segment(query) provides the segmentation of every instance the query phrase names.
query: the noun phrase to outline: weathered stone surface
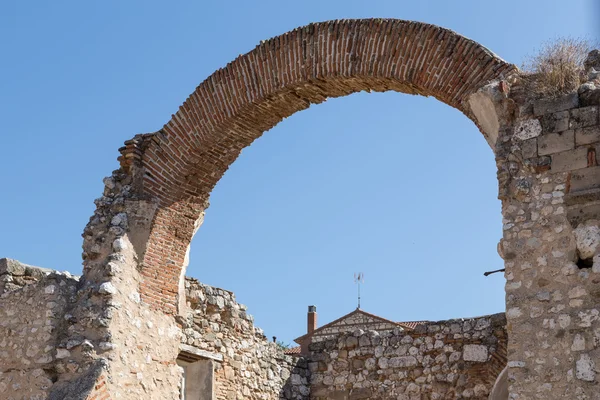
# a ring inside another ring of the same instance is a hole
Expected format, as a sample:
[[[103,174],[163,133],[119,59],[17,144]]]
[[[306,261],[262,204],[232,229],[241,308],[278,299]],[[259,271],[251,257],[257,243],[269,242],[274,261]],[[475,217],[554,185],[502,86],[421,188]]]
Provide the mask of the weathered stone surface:
[[[113,294],[117,293],[117,290],[112,283],[108,282],[105,282],[100,285],[98,292],[101,294]]]
[[[0,282],[0,399],[23,398],[25,392],[28,398],[47,398],[49,389],[55,384],[50,370],[55,367],[54,360],[64,358],[69,351],[65,349],[56,349],[56,343],[61,339],[58,335],[65,320],[65,314],[78,283],[76,278],[66,274],[50,273],[46,270],[35,272],[36,267],[27,266],[15,260],[2,259],[3,270],[2,277],[11,279],[8,288]]]
[[[581,380],[591,382],[595,381],[596,376],[595,363],[593,359],[591,358],[589,354],[581,354],[579,358],[576,363],[576,377]]]
[[[553,154],[552,157],[551,171],[555,173],[560,172],[571,171],[580,169],[588,167],[588,162],[587,158],[588,150],[589,149],[581,147],[575,149]]]
[[[270,399],[280,398],[287,399],[306,399],[309,391],[308,380],[308,364],[302,359],[295,359],[290,356],[285,356],[282,349],[274,343],[268,341],[262,332],[252,324],[252,317],[245,312],[245,307],[237,302],[232,292],[202,284],[195,279],[187,278],[185,284],[187,302],[190,308],[183,331],[181,349],[197,356],[214,360],[215,371],[214,394],[216,399],[241,398]],[[244,387],[253,387],[252,394],[244,391]]]
[[[554,132],[561,132],[569,129],[569,111],[562,111],[556,113],[548,114],[544,115],[541,121],[542,126],[544,131],[549,133]]]
[[[488,357],[488,349],[486,346],[478,345],[466,345],[463,349],[463,359],[466,361],[483,362],[487,361]]]
[[[542,128],[539,119],[529,119],[520,122],[514,127],[515,137],[521,140],[527,140],[538,136],[542,133]]]
[[[0,275],[6,274],[10,274],[16,276],[20,276],[25,275],[26,265],[14,260],[6,258],[0,258]]]
[[[533,138],[528,140],[523,141],[521,146],[524,159],[525,158],[530,158],[537,157],[538,155],[538,140],[537,138]]]
[[[575,129],[575,141],[577,146],[595,143],[600,142],[600,124],[595,126],[589,127],[581,129]]]
[[[588,82],[580,86],[578,91],[580,100],[582,106],[592,106],[596,105],[596,106],[600,105],[600,83]]]
[[[590,168],[580,169],[571,173],[570,186],[570,192],[577,192],[600,188],[600,167],[592,167]]]
[[[577,249],[581,259],[590,259],[600,251],[600,221],[594,220],[589,220],[584,223],[579,225],[573,232],[575,236]]]
[[[594,49],[589,52],[584,62],[584,67],[587,72],[593,68],[598,71],[600,71],[600,50],[598,49]]]
[[[548,155],[564,151],[573,149],[575,146],[574,130],[570,130],[560,133],[550,133],[543,135],[538,138],[538,155]]]
[[[569,122],[569,128],[572,129],[583,128],[599,124],[598,123],[598,106],[589,106],[587,107],[574,109],[570,111],[571,115]]]
[[[387,331],[380,333],[381,343],[375,346],[361,340],[369,334],[364,332],[358,339],[358,347],[348,352],[342,363],[339,359],[339,343],[346,343],[348,338],[357,338],[348,332],[330,340],[311,345],[311,358],[323,360],[324,366],[311,372],[311,399],[319,400],[330,399],[350,399],[359,390],[368,398],[381,400],[421,398],[455,399],[455,393],[471,393],[470,397],[481,399],[487,398],[497,377],[506,365],[506,341],[505,320],[502,314],[472,319],[443,321],[422,325],[418,331]]]
[[[572,109],[578,107],[579,103],[578,93],[573,93],[558,98],[548,99],[542,99],[535,102],[533,106],[535,116],[536,115],[541,115]]]

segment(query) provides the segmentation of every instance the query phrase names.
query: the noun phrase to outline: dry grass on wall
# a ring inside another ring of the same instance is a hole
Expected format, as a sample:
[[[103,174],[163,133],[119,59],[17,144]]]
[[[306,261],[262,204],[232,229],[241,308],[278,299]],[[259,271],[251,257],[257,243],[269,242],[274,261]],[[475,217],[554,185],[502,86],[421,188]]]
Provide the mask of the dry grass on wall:
[[[585,79],[584,62],[588,54],[593,48],[592,43],[586,39],[560,38],[556,40],[544,43],[538,53],[527,58],[521,68],[525,73],[525,86],[531,96],[538,97],[555,97],[575,91]]]

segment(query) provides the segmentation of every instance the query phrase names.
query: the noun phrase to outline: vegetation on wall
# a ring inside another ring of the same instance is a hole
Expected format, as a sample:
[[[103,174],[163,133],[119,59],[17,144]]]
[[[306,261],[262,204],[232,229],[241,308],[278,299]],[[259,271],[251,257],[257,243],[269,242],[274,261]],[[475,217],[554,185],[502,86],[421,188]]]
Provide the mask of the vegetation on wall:
[[[522,69],[525,73],[525,88],[536,97],[554,97],[575,91],[585,80],[585,73],[584,62],[589,52],[594,48],[590,40],[574,38],[560,38],[555,40],[544,43],[536,54],[528,57],[522,65]]]

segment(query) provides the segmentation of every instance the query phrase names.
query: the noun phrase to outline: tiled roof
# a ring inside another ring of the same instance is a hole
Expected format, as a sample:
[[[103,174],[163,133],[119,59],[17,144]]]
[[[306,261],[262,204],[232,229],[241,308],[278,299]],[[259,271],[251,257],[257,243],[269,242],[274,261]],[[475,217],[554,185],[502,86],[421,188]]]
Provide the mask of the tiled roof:
[[[357,309],[339,318],[320,327],[312,332],[311,336],[318,333],[327,328],[352,315],[358,313],[366,315],[378,320],[394,325],[400,325],[399,323],[380,317],[374,314],[369,313],[357,308]],[[297,343],[301,343],[301,339],[302,340],[310,335],[307,333],[293,340]]]
[[[409,321],[405,322],[398,322],[398,324],[404,328],[411,330],[415,329],[416,327],[420,325],[426,324],[430,321]]]
[[[289,355],[300,355],[301,351],[301,347],[299,346],[294,346],[296,347],[291,347],[284,350],[284,354]]]

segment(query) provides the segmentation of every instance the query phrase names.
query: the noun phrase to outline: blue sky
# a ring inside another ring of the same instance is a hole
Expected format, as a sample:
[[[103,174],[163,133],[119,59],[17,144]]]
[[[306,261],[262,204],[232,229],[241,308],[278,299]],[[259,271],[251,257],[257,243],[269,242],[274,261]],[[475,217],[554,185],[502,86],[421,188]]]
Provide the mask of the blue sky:
[[[321,324],[336,318],[357,307],[353,272],[364,271],[363,309],[393,320],[439,319],[474,316],[504,310],[503,276],[482,277],[484,271],[503,267],[495,248],[502,231],[493,153],[477,129],[465,116],[433,99],[391,93],[359,94],[326,102],[288,118],[246,149],[214,190],[205,223],[193,241],[189,274],[205,282],[234,291],[266,333],[288,342],[305,332],[307,305],[317,304]],[[153,1],[56,2],[6,1],[0,2],[0,114],[2,123],[0,169],[0,257],[11,257],[30,264],[77,273],[81,272],[81,233],[102,190],[102,178],[117,168],[117,149],[134,134],[157,131],[197,85],[218,68],[254,47],[259,41],[311,22],[342,18],[384,17],[424,21],[450,28],[485,45],[501,57],[518,65],[544,41],[561,36],[598,38],[598,6],[591,1],[522,1],[487,2],[481,1],[302,1],[157,2]]]

